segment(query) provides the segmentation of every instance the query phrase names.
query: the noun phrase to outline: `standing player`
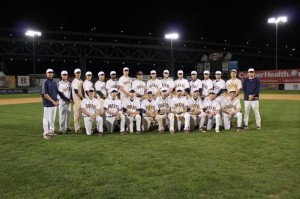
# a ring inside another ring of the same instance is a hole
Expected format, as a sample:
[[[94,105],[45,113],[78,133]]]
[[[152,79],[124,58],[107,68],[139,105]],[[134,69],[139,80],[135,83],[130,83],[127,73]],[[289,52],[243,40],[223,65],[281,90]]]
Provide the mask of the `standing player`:
[[[203,113],[201,117],[200,129],[202,132],[206,132],[206,128],[207,130],[211,130],[213,121],[215,120],[216,125],[215,128],[215,132],[217,133],[221,132],[219,131],[220,113],[219,115],[220,109],[220,103],[215,99],[216,97],[215,91],[211,90],[209,92],[209,96],[203,100]],[[206,125],[207,122],[207,127]]]
[[[215,74],[216,79],[214,80],[213,81],[213,89],[215,92],[217,96],[216,100],[217,99],[221,104],[221,102],[225,94],[226,84],[225,86],[225,82],[222,78],[221,80],[221,73],[222,75],[221,71],[216,71]]]
[[[118,93],[118,82],[116,77],[116,73],[115,71],[111,71],[110,74],[111,79],[109,79],[106,83],[106,89],[109,97],[110,96],[111,98],[111,91],[112,89],[116,89]]]
[[[130,77],[128,76],[129,74],[129,69],[130,68],[126,67],[123,70],[123,76],[121,76],[118,82],[119,89],[120,91],[120,97],[121,101],[122,101],[126,100],[129,95],[130,95],[129,91],[131,87],[132,81]]]
[[[99,116],[100,112],[100,105],[99,101],[95,98],[94,88],[90,87],[92,88],[88,89],[88,97],[84,98],[81,103],[82,114],[84,118],[84,123],[87,135],[92,135],[92,128],[93,122],[96,122],[98,132],[100,136],[103,136],[103,121],[102,117]]]
[[[102,116],[104,115],[104,111],[103,107],[104,101],[107,96],[106,85],[104,81],[105,79],[105,73],[102,71],[101,70],[98,74],[99,80],[95,83],[95,87],[97,98],[100,104],[101,110],[100,115]]]
[[[132,82],[132,89],[136,90],[135,91],[136,96],[141,102],[144,98],[146,88],[146,84],[143,80],[143,73],[142,71],[138,71],[136,77],[137,75],[137,79]]]
[[[140,106],[140,98],[139,100],[136,96],[135,98],[135,91],[134,89],[130,89],[129,94],[130,92],[130,95],[126,100],[122,102],[123,111],[125,115],[126,123],[127,126],[129,126],[129,129],[130,133],[134,133],[133,132],[134,121],[136,121],[136,128],[138,135],[141,131],[141,125]]]
[[[191,90],[191,96],[193,95],[193,91],[196,89],[198,89],[200,95],[202,92],[202,82],[201,80],[197,78],[197,73],[196,71],[192,71],[191,74],[191,78],[193,79],[189,82]]]
[[[143,100],[141,104],[141,108],[143,112],[143,131],[145,132],[149,131],[149,126],[150,128],[151,123],[155,122],[155,119],[158,111],[158,107],[156,102],[153,98],[153,95],[152,90],[147,90],[147,94],[146,99]]]
[[[92,72],[88,71],[86,73],[86,79],[83,83],[84,95],[86,97],[88,97],[88,90],[91,88],[93,88],[93,82],[91,81],[92,77]]]
[[[154,95],[154,99],[155,99],[159,96],[160,92],[160,90],[162,87],[161,81],[160,80],[156,78],[156,72],[155,70],[151,70],[150,75],[151,75],[151,79],[147,81],[147,90],[151,90],[153,95]]]
[[[71,87],[72,85],[72,96],[74,103],[73,107],[74,117],[74,121],[75,133],[78,133],[83,131],[80,128],[80,122],[82,118],[81,109],[81,101],[84,97],[83,96],[83,82],[80,78],[81,74],[81,70],[78,68],[74,70],[75,77],[72,82]]]
[[[242,84],[240,79],[236,78],[237,74],[237,70],[236,69],[232,69],[230,73],[231,79],[229,79],[226,83],[226,90],[228,91],[232,89],[235,89],[236,91],[236,96],[238,97],[240,92],[242,88]]]
[[[120,134],[122,135],[126,134],[125,129],[125,117],[122,113],[122,107],[121,100],[117,99],[117,95],[118,93],[117,89],[113,88],[112,87],[111,93],[111,97],[106,98],[104,102],[104,106],[106,117],[106,124],[108,131],[108,132],[113,133],[115,125],[117,125],[117,123],[120,119]]]
[[[190,114],[187,112],[188,108],[188,102],[186,98],[184,97],[183,96],[183,91],[181,86],[176,88],[176,96],[172,98],[171,103],[171,111],[173,112],[175,119],[175,126],[176,124],[177,122],[177,126],[174,127],[176,127],[178,131],[181,131],[181,124],[183,120],[184,122],[184,129],[185,133],[189,133],[190,119]]]
[[[162,87],[164,87],[168,89],[167,93],[169,94],[167,95],[171,95],[173,92],[174,87],[175,87],[173,79],[172,80],[169,76],[169,70],[164,70],[163,73],[163,79],[161,81]]]
[[[190,86],[188,82],[184,77],[183,79],[183,72],[182,70],[178,70],[177,75],[178,75],[178,79],[177,80],[176,79],[174,83],[175,85],[175,89],[179,87],[184,92],[181,94],[185,95],[188,95],[190,92]]]
[[[244,118],[244,128],[246,129],[248,128],[248,124],[250,108],[252,107],[253,110],[255,115],[256,125],[257,130],[260,130],[261,126],[261,119],[259,111],[259,98],[260,86],[260,82],[258,78],[254,76],[254,70],[253,68],[249,68],[248,71],[248,78],[244,80],[243,84],[244,96],[244,103],[245,107]]]
[[[192,97],[188,99],[190,117],[190,129],[192,132],[199,123],[200,125],[200,121],[202,110],[202,101],[200,97],[200,93],[198,88],[193,88],[195,89],[191,92],[193,93]]]
[[[237,118],[237,127],[238,127],[237,131],[240,132],[242,131],[242,117],[240,99],[237,97],[235,97],[236,90],[235,89],[231,89],[230,91],[229,89],[229,95],[228,97],[224,97],[222,101],[221,106],[223,116],[224,126],[225,130],[226,130],[230,129],[231,125],[231,121],[234,117]]]
[[[201,97],[203,101],[204,99],[205,98],[209,95],[209,91],[213,89],[213,83],[211,79],[209,78],[210,72],[207,70],[205,70],[203,74],[204,74],[204,79],[202,81],[202,93]]]
[[[161,90],[161,96],[159,96],[156,100],[159,109],[156,118],[157,120],[159,125],[159,129],[158,129],[160,133],[164,132],[166,126],[167,120],[167,119],[169,120],[168,125],[169,123],[169,130],[172,135],[174,132],[174,115],[171,111],[170,105],[171,101],[171,97],[170,97],[168,92],[168,88],[164,87]]]
[[[68,72],[65,70],[64,69],[61,73],[61,80],[58,84],[58,91],[62,93],[68,100],[64,100],[63,98],[59,97],[59,119],[60,133],[64,134],[65,133],[70,131],[70,126],[71,106],[71,102],[70,104],[71,96],[71,84],[72,83],[68,82]]]

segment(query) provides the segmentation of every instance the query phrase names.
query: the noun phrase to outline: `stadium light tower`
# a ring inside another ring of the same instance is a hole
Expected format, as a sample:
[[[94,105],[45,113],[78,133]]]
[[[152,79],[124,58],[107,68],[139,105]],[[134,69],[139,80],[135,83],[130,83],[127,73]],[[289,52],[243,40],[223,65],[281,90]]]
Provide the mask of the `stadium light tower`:
[[[173,47],[172,40],[176,39],[175,40],[179,38],[179,37],[178,33],[168,33],[170,34],[165,34],[165,39],[166,39],[170,40],[171,46],[171,60],[172,74],[173,80],[175,77],[174,69],[173,56]]]
[[[35,37],[39,37],[41,36],[41,32],[37,31],[30,30],[26,31],[25,35],[33,38],[33,72],[35,75],[35,67],[36,69],[35,64],[35,46],[34,39]]]
[[[278,28],[278,24],[281,23],[285,23],[287,22],[287,18],[286,16],[282,16],[277,18],[273,17],[268,19],[268,23],[274,23],[276,26],[276,40],[275,55],[275,67],[277,71],[277,56],[278,52],[277,51],[277,36],[278,32],[277,34],[278,30],[277,32]]]

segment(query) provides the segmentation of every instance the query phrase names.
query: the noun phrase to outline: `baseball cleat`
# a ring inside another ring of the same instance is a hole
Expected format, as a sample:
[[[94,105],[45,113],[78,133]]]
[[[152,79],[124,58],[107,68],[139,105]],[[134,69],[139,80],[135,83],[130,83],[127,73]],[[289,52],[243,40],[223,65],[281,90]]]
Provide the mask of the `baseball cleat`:
[[[243,129],[240,127],[238,127],[237,132],[243,132]]]
[[[256,126],[256,129],[259,130],[262,128],[260,126]]]
[[[220,130],[218,129],[215,130],[216,133],[220,133]]]
[[[246,130],[248,129],[248,126],[244,126],[243,129]]]
[[[201,129],[200,127],[200,131],[203,133],[206,133],[206,127],[202,127]]]
[[[170,134],[174,134],[174,130],[172,130],[171,129]]]

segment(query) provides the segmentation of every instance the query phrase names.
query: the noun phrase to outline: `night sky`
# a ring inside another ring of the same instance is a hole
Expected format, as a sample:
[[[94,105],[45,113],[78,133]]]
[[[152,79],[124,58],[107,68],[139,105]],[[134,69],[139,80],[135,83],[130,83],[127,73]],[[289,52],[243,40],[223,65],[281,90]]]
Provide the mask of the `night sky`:
[[[240,44],[244,44],[251,39],[250,44],[257,46],[264,46],[268,43],[275,43],[275,25],[266,23],[268,18],[274,16],[286,15],[288,18],[288,24],[280,24],[279,29],[279,48],[288,45],[288,48],[297,48],[300,44],[298,37],[300,32],[300,16],[299,1],[279,1],[275,0],[247,1],[180,1],[183,3],[174,3],[174,1],[112,1],[98,1],[99,5],[92,1],[65,1],[62,3],[58,1],[34,0],[29,1],[27,0],[17,3],[5,0],[1,2],[1,9],[0,16],[1,18],[0,27],[22,29],[35,28],[39,30],[59,30],[63,26],[63,30],[91,32],[92,27],[96,27],[96,32],[118,34],[122,31],[126,34],[140,36],[148,36],[150,32],[153,37],[163,37],[165,32],[174,31],[178,31],[182,40],[199,40],[203,37],[205,41],[220,42],[224,42],[225,38],[229,43]],[[14,11],[9,14],[8,10]]]

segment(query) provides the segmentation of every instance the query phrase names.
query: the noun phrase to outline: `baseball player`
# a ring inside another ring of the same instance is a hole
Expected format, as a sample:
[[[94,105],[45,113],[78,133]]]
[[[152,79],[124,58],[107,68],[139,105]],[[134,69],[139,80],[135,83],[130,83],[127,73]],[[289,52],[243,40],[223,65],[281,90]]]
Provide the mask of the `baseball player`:
[[[222,112],[223,116],[224,126],[225,130],[226,130],[230,129],[231,125],[231,121],[233,118],[237,118],[237,127],[238,127],[237,131],[240,132],[242,131],[242,117],[240,99],[237,97],[235,97],[236,93],[236,91],[235,89],[231,89],[228,94],[230,95],[228,96],[223,98],[221,105]]]
[[[71,84],[72,83],[68,82],[68,72],[65,70],[64,69],[61,73],[61,80],[58,84],[58,91],[62,93],[68,100],[67,101],[60,97],[61,96],[58,97],[59,101],[59,119],[60,133],[64,134],[65,133],[71,131],[70,129],[70,125],[71,107],[71,102],[70,104],[71,96]]]
[[[55,132],[55,128],[54,124],[55,124],[56,109],[59,103],[57,98],[58,92],[57,85],[53,80],[53,70],[51,69],[47,69],[46,73],[47,79],[43,82],[42,87],[41,93],[43,102],[44,109],[43,118],[43,130],[44,128],[43,137],[44,139],[48,139],[53,135],[55,135],[54,130]]]
[[[178,75],[178,79],[176,81],[175,79],[174,86],[175,84],[175,89],[179,87],[182,89],[183,93],[182,93],[183,95],[187,94],[187,96],[190,92],[190,86],[188,82],[184,77],[183,79],[183,72],[182,70],[178,70],[177,75]]]
[[[261,129],[261,119],[259,111],[259,98],[260,86],[260,82],[258,78],[254,76],[254,70],[253,68],[249,68],[248,71],[248,78],[245,79],[243,83],[244,97],[244,105],[245,109],[244,116],[244,128],[246,129],[248,128],[248,124],[250,108],[252,107],[253,110],[255,115],[256,125],[256,129],[259,130]]]
[[[200,129],[202,132],[206,132],[206,128],[207,130],[211,130],[213,121],[215,121],[216,125],[215,128],[215,132],[218,133],[220,132],[219,128],[220,114],[219,115],[220,109],[220,105],[219,101],[216,100],[216,95],[214,91],[212,90],[209,91],[209,96],[203,100],[203,112],[201,116]],[[205,128],[205,126],[207,122],[207,126]]]
[[[152,90],[147,90],[147,94],[146,99],[143,100],[141,104],[141,108],[143,113],[143,131],[145,132],[149,131],[149,128],[152,122],[153,124],[155,121],[156,116],[158,111],[158,106],[156,102],[153,98],[153,95]]]
[[[156,116],[159,126],[159,133],[163,133],[165,129],[167,121],[169,121],[169,130],[172,135],[174,132],[174,115],[175,114],[171,113],[170,103],[171,105],[171,98],[169,95],[169,90],[167,87],[163,87],[161,90],[161,96],[159,96],[156,100],[158,107],[159,108],[158,113]]]
[[[92,135],[92,128],[93,122],[96,122],[98,132],[100,136],[103,136],[103,120],[101,116],[100,118],[100,104],[98,100],[94,97],[95,95],[94,88],[90,87],[92,88],[88,89],[88,97],[84,98],[81,103],[81,106],[82,114],[84,118],[84,123],[87,135]]]
[[[187,112],[188,108],[188,102],[186,98],[184,97],[183,96],[183,89],[181,86],[176,88],[176,96],[172,98],[171,103],[171,111],[173,112],[175,119],[175,127],[177,127],[178,131],[181,131],[181,122],[184,121],[184,131],[185,133],[189,133],[190,119],[190,114]],[[171,126],[170,127],[171,129]]]
[[[136,90],[135,91],[135,94],[137,98],[141,101],[144,99],[144,96],[146,88],[146,84],[143,80],[143,73],[142,71],[138,71],[136,77],[138,78],[132,82],[132,89]]]
[[[240,79],[236,78],[237,74],[237,70],[236,69],[232,69],[230,72],[231,79],[227,80],[226,85],[226,90],[228,91],[232,89],[235,89],[236,91],[236,96],[239,96],[239,94],[242,88],[242,84]]]
[[[197,78],[197,73],[196,71],[192,71],[191,74],[191,78],[193,79],[189,82],[191,90],[191,96],[193,95],[193,91],[196,89],[200,90],[199,91],[199,94],[203,93],[202,92],[202,82],[201,80]]]
[[[173,92],[175,86],[174,83],[173,78],[172,80],[169,76],[169,70],[164,70],[163,73],[163,79],[161,81],[162,87],[164,87],[168,88],[168,92],[167,90],[168,95],[171,95]]]
[[[204,79],[202,81],[202,93],[201,97],[203,101],[204,99],[205,98],[209,95],[209,91],[213,89],[213,83],[211,79],[209,78],[210,72],[207,70],[205,70],[203,74],[204,74]]]
[[[202,99],[201,101],[200,95],[199,88],[194,88],[192,92],[193,93],[191,98],[188,99],[190,117],[190,129],[192,132],[199,123],[200,125],[200,121],[202,110]]]
[[[83,96],[83,82],[80,78],[81,74],[81,70],[78,68],[74,70],[75,77],[73,80],[71,85],[72,89],[72,96],[74,103],[73,107],[74,117],[74,121],[75,133],[79,133],[83,131],[80,128],[80,122],[82,118],[81,109],[81,101],[84,97]]]
[[[216,100],[217,99],[221,104],[222,99],[225,95],[225,91],[226,87],[225,82],[222,78],[221,80],[221,75],[222,75],[221,71],[216,71],[215,74],[216,79],[214,80],[213,81],[213,88],[217,96]]]
[[[130,77],[128,76],[129,74],[129,68],[127,67],[126,66],[123,70],[123,77],[122,75],[118,81],[118,84],[120,92],[120,97],[121,101],[122,101],[126,100],[129,95],[130,95],[129,91],[131,87],[132,81]]]
[[[86,80],[83,82],[84,96],[84,97],[88,97],[88,90],[91,88],[93,88],[93,82],[91,81],[92,77],[92,72],[88,71],[87,71],[85,75],[86,76]]]
[[[106,88],[108,96],[111,97],[111,91],[112,89],[116,89],[118,93],[118,82],[116,77],[116,73],[115,71],[111,71],[110,74],[111,79],[109,79],[106,83]]]
[[[97,94],[96,95],[98,100],[100,104],[101,110],[100,115],[103,116],[104,112],[103,106],[105,98],[107,97],[106,84],[104,80],[105,80],[105,73],[102,71],[101,70],[98,74],[99,79],[95,84],[95,89]]]
[[[156,99],[160,94],[160,90],[162,87],[161,81],[160,80],[156,78],[156,72],[155,70],[151,70],[150,75],[151,75],[151,79],[147,81],[147,90],[151,90],[153,95],[154,95],[154,99]]]
[[[117,99],[117,95],[118,93],[117,89],[113,88],[111,90],[111,97],[106,98],[104,102],[104,106],[106,118],[106,124],[108,131],[108,132],[113,133],[115,125],[117,125],[118,120],[120,120],[120,134],[123,135],[127,134],[125,131],[125,117],[122,113],[122,105],[121,100]]]
[[[134,120],[136,123],[136,133],[140,134],[141,130],[141,126],[140,105],[140,98],[139,100],[136,96],[135,98],[135,91],[134,89],[130,89],[129,94],[130,92],[130,95],[126,100],[122,102],[122,106],[125,117],[126,125],[130,127],[129,128],[130,133],[133,133]]]

